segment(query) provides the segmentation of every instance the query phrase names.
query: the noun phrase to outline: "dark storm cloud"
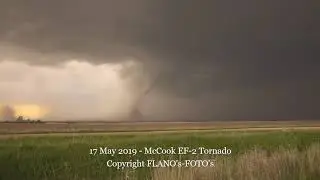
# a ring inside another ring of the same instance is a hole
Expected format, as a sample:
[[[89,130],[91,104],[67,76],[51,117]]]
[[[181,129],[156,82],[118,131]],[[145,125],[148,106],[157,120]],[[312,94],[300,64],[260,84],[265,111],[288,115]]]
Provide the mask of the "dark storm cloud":
[[[134,0],[136,1],[124,0],[115,1],[109,0],[105,1],[101,0],[89,1],[85,0],[73,1],[51,1],[33,0],[25,2],[15,0],[11,1],[0,1],[1,14],[0,18],[1,26],[0,30],[1,40],[15,43],[18,45],[27,47],[43,53],[76,53],[80,55],[88,55],[95,58],[90,58],[96,60],[111,61],[124,56],[144,56],[141,51],[144,38],[140,38],[145,35],[151,37],[148,33],[155,30],[161,21],[157,8],[157,3],[151,3],[146,0]]]
[[[319,15],[320,4],[316,1],[285,0],[281,1],[265,0],[260,1],[248,0],[241,1],[233,0],[186,0],[182,1],[168,0],[159,1],[143,0],[89,0],[66,1],[32,0],[28,1],[14,0],[1,0],[0,5],[0,40],[4,43],[9,43],[20,48],[25,48],[44,54],[56,55],[58,57],[62,55],[84,58],[94,63],[113,62],[120,61],[122,57],[134,57],[153,67],[156,66],[162,73],[155,88],[161,91],[170,93],[180,97],[195,98],[210,96],[203,102],[197,102],[198,114],[205,112],[204,117],[217,118],[257,117],[262,118],[269,118],[266,114],[270,114],[270,118],[320,116],[315,107],[319,107],[320,103],[318,92],[320,85],[319,61],[320,33]],[[66,58],[49,58],[46,62],[42,59],[30,58],[32,63],[55,63]],[[212,105],[220,107],[218,113],[210,110]]]

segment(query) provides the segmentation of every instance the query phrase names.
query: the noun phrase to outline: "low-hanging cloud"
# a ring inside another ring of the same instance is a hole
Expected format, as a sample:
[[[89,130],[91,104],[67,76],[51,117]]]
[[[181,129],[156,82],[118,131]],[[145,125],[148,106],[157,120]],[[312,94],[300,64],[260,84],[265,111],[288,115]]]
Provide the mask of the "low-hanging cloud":
[[[120,74],[128,68],[125,64],[130,64],[134,67],[134,61],[130,60],[124,61],[123,64],[108,64],[94,65],[87,62],[83,62],[76,60],[70,60],[55,67],[29,65],[25,63],[17,61],[4,61],[0,62],[0,102],[7,105],[26,104],[36,104],[48,109],[48,114],[43,118],[56,120],[85,119],[96,119],[125,118],[130,110],[133,100],[137,94],[138,87],[142,87],[142,80],[145,76],[137,76],[139,73],[137,69],[129,73],[137,75],[126,79],[124,79]],[[141,84],[134,85],[137,81]]]

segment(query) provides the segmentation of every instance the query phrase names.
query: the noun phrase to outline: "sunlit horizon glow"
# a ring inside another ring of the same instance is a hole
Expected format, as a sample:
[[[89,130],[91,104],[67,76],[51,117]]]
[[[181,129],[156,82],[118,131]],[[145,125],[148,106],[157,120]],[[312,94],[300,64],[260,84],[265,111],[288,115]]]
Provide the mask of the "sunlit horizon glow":
[[[34,104],[23,104],[19,105],[14,105],[12,106],[15,111],[15,117],[22,116],[25,118],[35,119],[39,119],[45,117],[45,115],[49,113],[49,109],[42,106],[41,106]]]

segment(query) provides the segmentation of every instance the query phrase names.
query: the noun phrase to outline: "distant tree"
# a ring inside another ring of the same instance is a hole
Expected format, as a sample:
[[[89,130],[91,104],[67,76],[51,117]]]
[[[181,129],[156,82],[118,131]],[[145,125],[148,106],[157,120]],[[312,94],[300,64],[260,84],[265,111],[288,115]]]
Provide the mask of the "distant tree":
[[[18,116],[17,120],[15,121],[21,122],[25,121],[24,120],[23,116]]]
[[[1,110],[0,114],[2,119],[5,121],[14,121],[15,117],[15,111],[12,107],[8,106],[5,106],[0,109]]]

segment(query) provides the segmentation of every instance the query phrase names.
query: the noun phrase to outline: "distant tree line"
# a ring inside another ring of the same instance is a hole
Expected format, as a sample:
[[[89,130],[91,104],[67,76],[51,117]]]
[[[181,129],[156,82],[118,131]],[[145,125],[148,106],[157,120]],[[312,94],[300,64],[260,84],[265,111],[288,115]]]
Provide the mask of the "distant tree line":
[[[16,120],[16,122],[29,123],[40,123],[43,121],[39,120],[32,120],[28,118],[26,119],[22,116],[18,116]]]

